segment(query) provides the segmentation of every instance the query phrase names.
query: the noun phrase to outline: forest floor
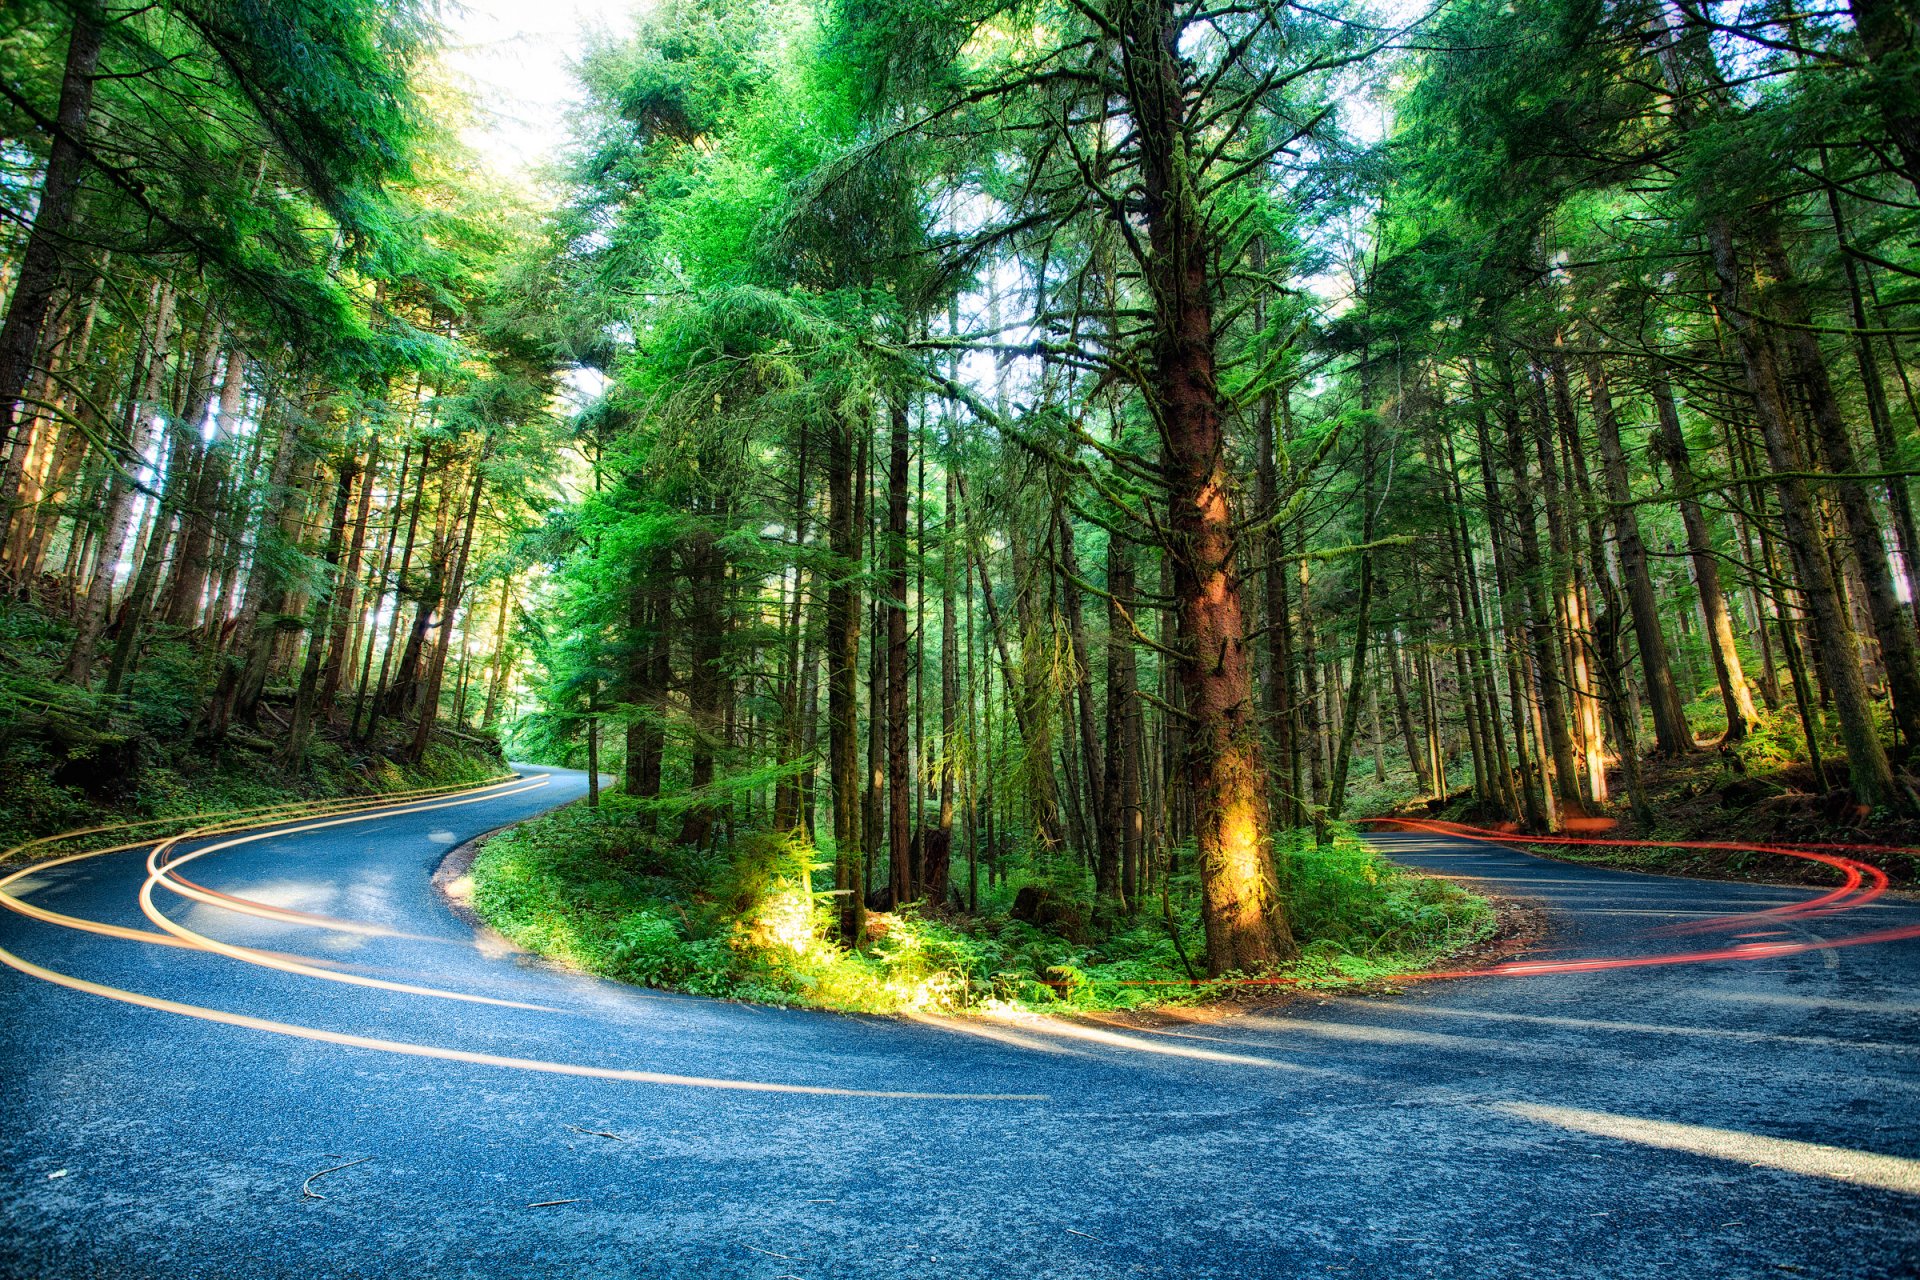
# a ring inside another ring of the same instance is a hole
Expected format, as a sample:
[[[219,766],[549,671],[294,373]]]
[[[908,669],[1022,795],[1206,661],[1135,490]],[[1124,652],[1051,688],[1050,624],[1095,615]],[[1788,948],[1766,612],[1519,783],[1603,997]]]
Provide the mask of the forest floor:
[[[384,722],[370,742],[354,742],[342,724],[318,725],[299,765],[284,761],[294,691],[268,688],[256,724],[236,728],[217,749],[194,741],[195,718],[206,672],[184,643],[163,638],[149,645],[122,693],[114,696],[64,683],[57,676],[71,632],[63,621],[16,602],[0,602],[0,851],[41,836],[82,828],[480,781],[503,774],[507,766],[495,739],[459,731],[437,733],[419,762],[405,761],[413,726]]]

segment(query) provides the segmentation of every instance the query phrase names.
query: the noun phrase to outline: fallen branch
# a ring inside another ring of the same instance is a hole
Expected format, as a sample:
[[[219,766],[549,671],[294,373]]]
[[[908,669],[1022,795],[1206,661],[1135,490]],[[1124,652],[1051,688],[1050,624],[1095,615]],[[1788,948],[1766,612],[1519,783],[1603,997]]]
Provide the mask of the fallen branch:
[[[575,1125],[569,1124],[564,1127],[577,1133],[590,1136],[597,1136],[618,1141],[626,1140],[623,1135],[605,1131],[592,1130]]]
[[[529,1203],[526,1207],[530,1208],[551,1207],[583,1202],[585,1198],[571,1198]]]

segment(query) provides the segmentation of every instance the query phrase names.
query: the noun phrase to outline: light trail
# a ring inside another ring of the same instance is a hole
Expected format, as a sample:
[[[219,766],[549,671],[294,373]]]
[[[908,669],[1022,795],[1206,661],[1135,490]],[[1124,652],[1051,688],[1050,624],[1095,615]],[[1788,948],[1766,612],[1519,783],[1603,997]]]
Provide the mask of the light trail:
[[[98,983],[37,965],[0,947],[0,964],[54,985],[153,1010],[290,1037],[400,1055],[535,1072],[629,1082],[739,1091],[875,1099],[939,1101],[1044,1102],[1051,1098],[1043,1094],[985,1094],[874,1090],[704,1077],[547,1061],[363,1036],[273,1020],[169,1000]]]
[[[287,827],[290,817],[191,830],[154,844],[138,896],[142,912],[167,932],[155,933],[49,911],[6,891],[7,887],[31,875],[82,860],[144,847],[148,840],[69,854],[23,868],[0,880],[0,904],[24,916],[67,929],[168,947],[209,951],[241,961],[302,976],[402,992],[554,1013],[542,1006],[334,972],[306,960],[218,942],[169,919],[153,903],[152,890],[160,883],[177,892],[166,871],[208,854],[265,839],[510,797],[549,785],[549,775],[517,776],[474,789],[424,788],[397,802],[392,796],[346,811],[305,805],[308,818],[326,811],[327,819]],[[624,1082],[745,1092],[881,1100],[961,1102],[1048,1102],[1051,1095],[866,1089],[701,1076],[543,1060],[341,1032],[172,1000],[101,983],[40,965],[0,947],[0,964],[48,984],[141,1008],[288,1037],[377,1052],[513,1070]],[[168,861],[161,860],[182,841],[243,831],[251,833],[202,848]],[[76,836],[131,829],[148,823],[126,823],[93,828],[28,842],[11,852]],[[197,815],[175,821],[287,812],[292,806],[267,806],[260,809]],[[295,923],[316,924],[329,918],[295,912]],[[267,904],[249,903],[272,916],[286,910]],[[249,902],[218,893],[217,898]]]
[[[177,867],[207,855],[262,840],[305,833],[350,824],[421,813],[510,797],[545,787],[551,782],[550,775],[537,775],[520,787],[411,806],[398,811],[379,811],[339,817],[290,828],[280,827],[212,844],[183,855],[164,865],[159,862],[184,836],[155,846],[145,862],[149,874],[136,895],[143,914],[167,933],[193,947],[248,964],[329,981],[420,996],[546,1012],[558,1012],[551,1007],[326,969],[252,948],[221,942],[178,923],[159,910],[151,894],[168,866]]]
[[[1845,843],[1822,845],[1712,841],[1649,841],[1557,835],[1537,836],[1417,818],[1387,817],[1356,820],[1432,835],[1502,846],[1513,844],[1675,848],[1763,852],[1829,865],[1842,873],[1842,885],[1805,901],[1664,926],[1648,931],[1650,937],[1675,936],[1840,915],[1870,903],[1887,891],[1890,879],[1880,868],[1829,851],[1871,851],[1920,857],[1920,849]],[[1920,923],[1864,933],[1802,942],[1744,942],[1734,946],[1654,955],[1515,961],[1469,969],[1421,971],[1384,976],[1381,980],[1402,983],[1488,976],[1519,977],[1730,961],[1775,959],[1843,947],[1877,944],[1920,937]],[[1108,986],[1298,987],[1303,981],[1286,975],[1227,979],[1109,980]]]

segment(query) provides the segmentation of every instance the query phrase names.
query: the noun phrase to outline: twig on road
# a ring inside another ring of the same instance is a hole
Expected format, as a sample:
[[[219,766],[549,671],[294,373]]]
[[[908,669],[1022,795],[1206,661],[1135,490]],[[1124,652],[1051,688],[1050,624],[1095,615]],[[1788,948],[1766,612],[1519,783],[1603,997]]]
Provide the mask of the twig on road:
[[[1067,1233],[1077,1235],[1092,1240],[1103,1243],[1109,1243],[1102,1238],[1085,1232],[1070,1228],[1064,1229]]]
[[[784,1260],[805,1260],[789,1255],[784,1255],[743,1243],[743,1246],[754,1252],[758,1253],[774,1258]]]
[[[577,1125],[567,1124],[564,1128],[584,1135],[601,1137],[617,1141],[626,1141],[625,1136],[616,1133],[589,1129]]]
[[[551,1207],[584,1202],[585,1198],[571,1198],[529,1203],[524,1207],[531,1208]]]
[[[327,1197],[311,1191],[311,1184],[318,1178],[337,1171],[370,1161],[373,1157],[366,1157],[320,1170],[308,1176],[303,1182],[301,1188],[301,1197],[324,1201]]]

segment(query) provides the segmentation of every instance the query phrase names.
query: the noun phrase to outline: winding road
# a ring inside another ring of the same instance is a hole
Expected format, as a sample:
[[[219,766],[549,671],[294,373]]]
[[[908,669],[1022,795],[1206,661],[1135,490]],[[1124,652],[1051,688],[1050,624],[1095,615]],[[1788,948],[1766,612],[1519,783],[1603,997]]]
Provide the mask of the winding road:
[[[531,768],[493,789],[37,868],[0,887],[15,900],[0,930],[0,1275],[24,1277],[815,1277],[1912,1276],[1920,1274],[1920,939],[1844,942],[1920,926],[1920,901],[1866,894],[1798,911],[1818,891],[1644,876],[1561,864],[1488,843],[1423,832],[1376,837],[1394,858],[1542,903],[1553,930],[1502,973],[1416,983],[1390,998],[1303,998],[1257,1014],[1148,1031],[1046,1020],[901,1021],[764,1009],[633,989],[581,976],[475,938],[428,883],[450,846],[580,795],[585,775]]]

